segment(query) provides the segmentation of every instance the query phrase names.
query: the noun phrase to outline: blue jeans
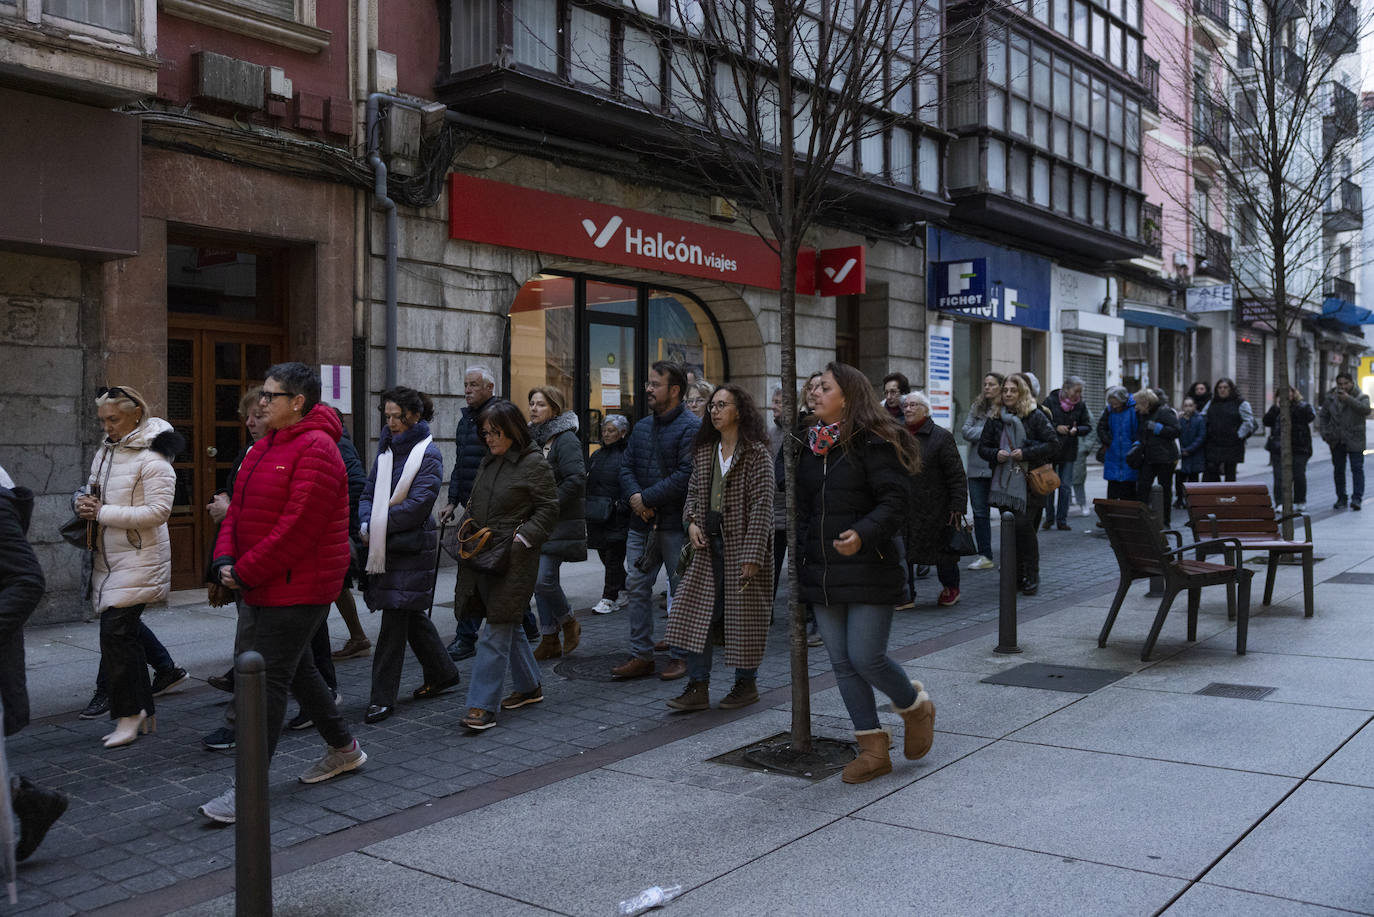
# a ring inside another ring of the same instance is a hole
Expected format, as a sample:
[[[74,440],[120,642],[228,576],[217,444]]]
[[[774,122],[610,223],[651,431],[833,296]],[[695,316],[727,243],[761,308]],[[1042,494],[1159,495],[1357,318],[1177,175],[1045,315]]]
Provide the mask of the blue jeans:
[[[829,606],[815,605],[814,610],[819,631],[829,654],[841,697],[857,731],[877,729],[879,725],[874,689],[882,690],[898,708],[908,708],[915,702],[916,692],[904,670],[886,654],[891,621],[894,611],[892,605],[843,604]]]
[[[540,670],[528,641],[520,630],[521,625],[518,621],[494,624],[488,620],[482,625],[478,635],[477,649],[470,676],[467,706],[494,713],[499,712],[501,695],[508,666],[510,670],[514,691],[530,693],[541,684]]]
[[[539,618],[539,630],[542,635],[550,635],[557,634],[562,624],[574,616],[567,598],[561,587],[560,576],[561,558],[545,554],[540,554],[538,574],[534,590],[534,598]]]
[[[627,571],[626,588],[630,625],[630,653],[636,657],[653,659],[653,619],[654,605],[652,593],[659,571],[659,565],[647,572],[641,572],[636,565],[650,537],[657,533],[662,556],[661,566],[667,568],[670,595],[678,586],[677,561],[684,542],[685,534],[676,522],[669,522],[666,528],[650,530],[631,529],[627,535],[626,558]]]
[[[991,477],[972,477],[967,480],[971,505],[976,546],[983,557],[992,558],[990,531],[989,502]]]
[[[1048,496],[1046,500],[1046,519],[1053,515],[1056,523],[1060,525],[1067,524],[1069,508],[1073,501],[1073,486],[1072,482],[1076,461],[1061,461],[1055,463],[1055,469],[1061,481],[1061,485],[1057,492]],[[1057,493],[1057,506],[1055,501]]]
[[[1332,445],[1331,451],[1335,487],[1338,500],[1345,501],[1347,497],[1345,467],[1348,456],[1350,466],[1353,489],[1349,498],[1358,504],[1362,502],[1364,486],[1363,452],[1359,450],[1347,450],[1343,447]]]

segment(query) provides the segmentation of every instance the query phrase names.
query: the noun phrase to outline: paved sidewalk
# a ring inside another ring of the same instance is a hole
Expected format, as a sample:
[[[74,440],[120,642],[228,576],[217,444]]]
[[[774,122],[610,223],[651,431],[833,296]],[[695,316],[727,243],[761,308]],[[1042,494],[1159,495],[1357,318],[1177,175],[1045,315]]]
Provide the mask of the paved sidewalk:
[[[293,779],[320,751],[314,732],[286,734],[271,774],[278,913],[604,913],[643,885],[681,881],[694,889],[672,908],[687,913],[829,913],[854,908],[830,863],[852,861],[844,843],[894,845],[873,876],[886,895],[924,874],[895,868],[934,855],[1006,872],[997,884],[959,880],[911,899],[930,913],[984,912],[1008,890],[1011,912],[1151,913],[1165,903],[1158,889],[1182,889],[1258,821],[1310,778],[1311,767],[1367,722],[1374,646],[1366,636],[1348,653],[1342,639],[1354,613],[1341,608],[1359,587],[1320,585],[1316,620],[1301,620],[1297,568],[1280,568],[1280,603],[1252,623],[1249,657],[1227,653],[1224,611],[1204,600],[1203,643],[1185,646],[1181,613],[1170,617],[1153,664],[1136,658],[1155,603],[1135,597],[1103,651],[1094,642],[1114,580],[1109,550],[1076,518],[1076,533],[1043,533],[1043,593],[1022,606],[1022,657],[995,657],[996,575],[964,573],[964,600],[952,610],[933,608],[934,578],[922,583],[919,609],[896,617],[892,644],[936,693],[940,732],[932,758],[861,788],[756,774],[703,760],[788,727],[786,633],[780,614],[759,680],[765,703],[738,713],[670,714],[662,704],[682,687],[653,680],[611,685],[546,662],[546,704],[503,716],[500,727],[475,738],[462,736],[463,689],[428,703],[404,703],[391,721],[356,729],[373,760],[357,774],[308,788]],[[201,684],[159,703],[159,733],[113,753],[98,749],[99,724],[76,721],[94,669],[94,625],[34,629],[29,633],[30,679],[40,722],[9,744],[15,770],[70,790],[74,806],[20,876],[22,913],[214,911],[206,902],[232,887],[233,831],[208,827],[193,811],[232,775],[232,756],[200,750],[198,737],[218,725],[224,696]],[[200,678],[225,668],[233,617],[194,603],[148,616],[179,662]],[[1090,696],[982,685],[981,675],[1027,661],[1088,665],[1136,673]],[[1373,550],[1360,553],[1374,524],[1345,513],[1319,524],[1319,582],[1347,570],[1374,570]],[[597,672],[623,650],[628,623],[622,614],[584,617],[584,643],[573,658]],[[811,654],[817,733],[848,734],[822,649]],[[339,665],[346,715],[356,724],[366,706],[370,663],[354,659]],[[1280,687],[1261,703],[1190,696],[1200,678]],[[565,584],[577,608],[600,596],[600,570],[595,561],[565,568]],[[1113,882],[1149,890],[1125,909],[1072,892]],[[1330,506],[1330,466],[1313,461],[1311,506]],[[1141,859],[1098,848],[1138,832],[1128,849],[1151,848]],[[1245,729],[1277,748],[1250,754]],[[449,632],[450,610],[439,607],[435,619]],[[411,662],[402,689],[420,680]],[[1333,697],[1304,685],[1314,677]],[[451,571],[438,590],[451,595]],[[902,912],[895,899],[878,911]]]

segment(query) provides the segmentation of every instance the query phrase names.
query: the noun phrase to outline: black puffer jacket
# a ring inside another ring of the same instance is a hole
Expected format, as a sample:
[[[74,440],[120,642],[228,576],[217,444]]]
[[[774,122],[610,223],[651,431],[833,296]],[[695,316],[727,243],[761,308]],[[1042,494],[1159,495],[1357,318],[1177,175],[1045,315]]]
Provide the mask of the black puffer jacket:
[[[1060,389],[1056,389],[1041,403],[1049,412],[1052,425],[1061,441],[1060,451],[1054,462],[1072,462],[1077,460],[1079,446],[1083,438],[1089,435],[1093,430],[1087,407],[1081,399],[1067,412],[1063,411],[1060,402]],[[1057,428],[1062,425],[1070,428],[1070,435],[1058,435]]]
[[[1291,441],[1292,454],[1298,458],[1311,458],[1313,453],[1312,424],[1316,416],[1313,408],[1306,400],[1290,403],[1290,409],[1293,426]],[[1263,424],[1271,429],[1265,448],[1275,456],[1276,462],[1281,448],[1280,441],[1281,421],[1279,404],[1275,404],[1268,409],[1263,417]]]
[[[1026,429],[1026,441],[1022,444],[1023,461],[1029,469],[1055,461],[1060,449],[1060,439],[1055,432],[1045,411],[1037,406],[1022,422]],[[998,411],[987,418],[978,447],[979,454],[995,471],[998,466],[997,454],[999,450],[1003,425],[1002,412]]]
[[[493,397],[475,408],[463,406],[455,435],[455,458],[450,480],[448,500],[451,505],[465,504],[469,499],[472,486],[482,461],[488,453],[485,443],[479,435],[476,417],[481,410],[499,399]]]
[[[12,735],[28,724],[30,715],[24,660],[23,629],[44,593],[45,581],[38,560],[26,537],[34,503],[33,493],[23,486],[11,489],[0,486],[0,696],[4,709],[4,736]]]
[[[820,605],[858,604],[900,604],[906,577],[895,542],[905,524],[909,498],[909,477],[893,446],[875,435],[860,432],[844,446],[834,446],[824,458],[802,447],[797,470],[798,523],[802,547],[801,600]],[[860,535],[862,546],[856,554],[846,557],[835,550],[832,541],[849,528]]]
[[[560,511],[557,522],[541,549],[541,553],[572,562],[587,560],[587,536],[585,520],[585,500],[587,476],[581,443],[577,433],[579,426],[576,412],[568,411],[544,423],[529,425],[532,440],[541,450],[554,474]]]
[[[1178,443],[1181,427],[1178,417],[1172,408],[1164,405],[1156,405],[1149,413],[1139,416],[1138,433],[1138,440],[1143,447],[1145,463],[1150,465],[1165,464],[1172,464],[1178,461],[1180,456]],[[1159,424],[1159,432],[1155,431],[1155,424]]]
[[[587,543],[589,548],[602,549],[613,543],[624,543],[627,539],[630,517],[629,503],[621,497],[620,482],[620,471],[628,441],[627,437],[623,436],[614,443],[602,446],[588,461],[586,493],[588,498],[597,497],[612,501],[613,508],[611,519],[604,523],[587,523]]]
[[[913,434],[922,462],[921,472],[911,477],[911,505],[906,524],[908,562],[935,563],[946,558],[949,532],[947,525],[951,513],[963,514],[968,498],[967,477],[952,433],[928,418]]]

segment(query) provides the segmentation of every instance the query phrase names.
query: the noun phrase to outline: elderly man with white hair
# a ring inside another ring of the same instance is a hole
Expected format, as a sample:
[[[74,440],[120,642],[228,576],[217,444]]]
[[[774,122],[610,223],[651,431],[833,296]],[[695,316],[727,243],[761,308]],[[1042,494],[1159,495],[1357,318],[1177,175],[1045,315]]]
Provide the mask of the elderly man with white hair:
[[[959,555],[949,552],[951,527],[961,522],[968,499],[968,485],[962,459],[952,433],[931,420],[931,404],[923,392],[913,390],[901,398],[905,424],[916,443],[921,459],[921,471],[911,477],[911,499],[905,535],[907,564],[927,564],[935,566],[942,589],[937,598],[937,605],[950,606],[958,603],[960,591]],[[912,600],[916,596],[912,586]]]
[[[486,365],[475,364],[466,367],[464,383],[465,405],[462,409],[455,435],[455,456],[449,486],[448,502],[440,511],[440,523],[448,523],[468,500],[480,465],[488,450],[479,430],[476,415],[496,399],[494,392],[496,381],[495,373]],[[459,618],[454,638],[447,648],[452,660],[457,661],[474,656],[477,637],[477,623]],[[455,602],[455,614],[460,610]]]

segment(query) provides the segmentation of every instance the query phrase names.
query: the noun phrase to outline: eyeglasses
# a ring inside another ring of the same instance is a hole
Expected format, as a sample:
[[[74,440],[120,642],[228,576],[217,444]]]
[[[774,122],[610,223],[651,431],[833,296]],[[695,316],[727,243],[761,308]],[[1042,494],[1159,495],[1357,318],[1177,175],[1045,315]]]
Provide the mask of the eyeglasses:
[[[120,387],[102,387],[97,390],[97,398],[103,398],[107,397],[118,398],[128,398],[130,397],[124,389]]]
[[[709,411],[713,413],[721,411],[735,406],[733,402],[721,401],[714,401],[707,406]]]
[[[478,434],[481,439],[501,439],[504,435],[503,431],[496,429],[487,429],[485,430],[479,430]]]
[[[690,406],[699,406],[705,404],[705,400],[699,397],[695,397],[691,398],[688,398],[686,403]]]
[[[260,393],[259,400],[260,401],[266,400],[269,404],[277,397],[292,397],[294,393],[286,392],[273,392],[264,390]]]

